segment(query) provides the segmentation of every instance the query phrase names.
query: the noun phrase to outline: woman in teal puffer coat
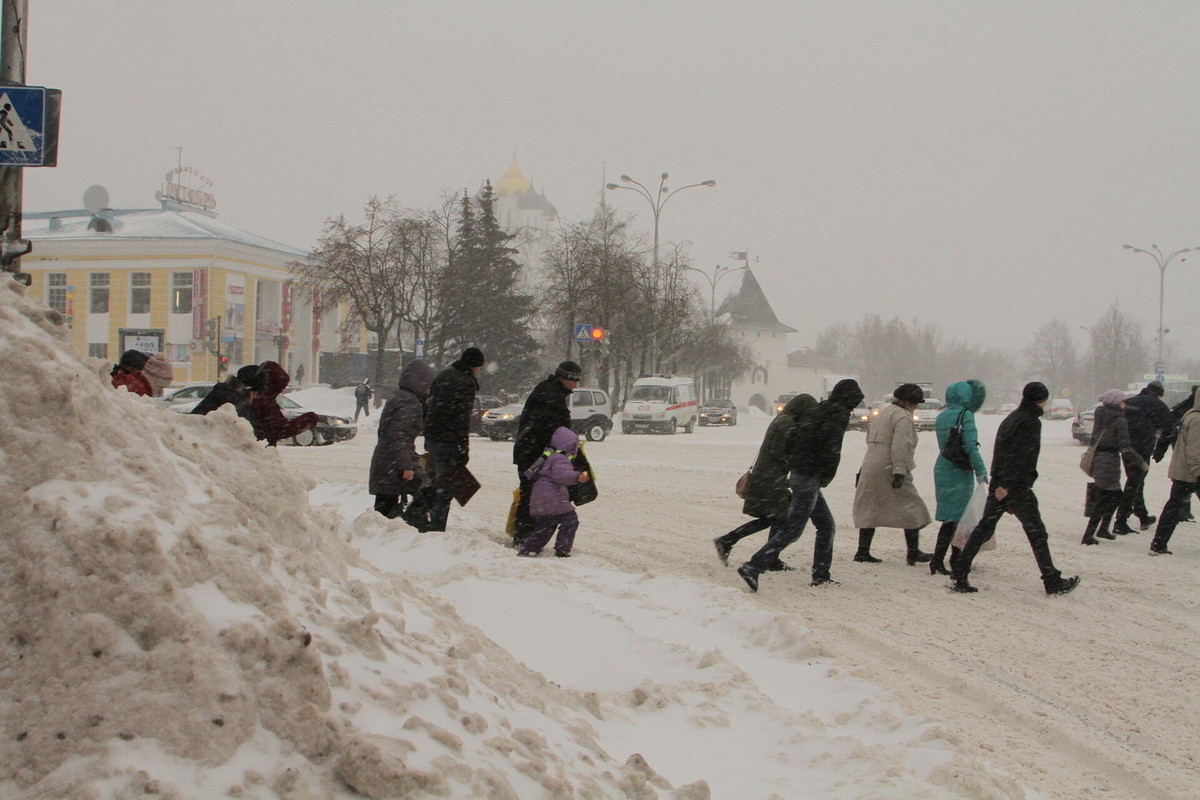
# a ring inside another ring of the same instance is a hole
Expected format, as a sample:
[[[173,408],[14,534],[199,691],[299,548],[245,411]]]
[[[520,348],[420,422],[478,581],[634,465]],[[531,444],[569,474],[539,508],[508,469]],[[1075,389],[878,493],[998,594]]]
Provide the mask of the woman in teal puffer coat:
[[[988,480],[987,469],[980,451],[975,416],[986,398],[986,388],[982,382],[972,379],[951,384],[945,394],[948,406],[936,419],[936,430],[939,452],[934,469],[936,500],[935,520],[942,521],[929,571],[934,575],[949,575],[944,562],[957,526],[971,498],[975,481],[986,484]],[[952,429],[961,424],[963,447],[970,459],[971,469],[963,469],[950,462],[942,454]]]

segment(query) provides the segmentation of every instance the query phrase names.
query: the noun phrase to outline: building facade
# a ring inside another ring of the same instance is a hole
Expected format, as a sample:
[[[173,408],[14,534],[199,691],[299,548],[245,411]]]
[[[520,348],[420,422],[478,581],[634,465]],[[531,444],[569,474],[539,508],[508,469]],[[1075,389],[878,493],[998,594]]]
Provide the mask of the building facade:
[[[306,383],[320,380],[319,365],[323,334],[333,341],[340,324],[340,308],[313,314],[321,298],[293,281],[287,265],[308,258],[305,252],[220,222],[215,215],[215,200],[206,192],[181,186],[189,170],[185,168],[168,173],[167,187],[157,195],[161,207],[144,209],[107,208],[107,193],[97,187],[90,189],[83,209],[25,214],[22,234],[33,243],[33,251],[22,259],[22,269],[33,276],[33,293],[67,318],[79,354],[114,361],[127,349],[166,353],[175,370],[175,383],[215,381],[244,364],[276,359],[292,373],[302,372]]]

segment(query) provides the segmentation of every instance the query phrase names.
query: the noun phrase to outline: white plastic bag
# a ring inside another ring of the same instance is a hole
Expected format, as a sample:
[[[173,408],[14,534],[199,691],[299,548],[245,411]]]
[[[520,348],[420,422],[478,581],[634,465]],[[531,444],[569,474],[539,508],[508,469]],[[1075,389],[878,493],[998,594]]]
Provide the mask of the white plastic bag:
[[[965,509],[958,523],[952,542],[953,546],[960,549],[964,547],[967,540],[981,518],[989,493],[988,485],[984,483],[976,483],[972,496]],[[981,550],[990,550],[996,548],[994,534],[981,548]]]

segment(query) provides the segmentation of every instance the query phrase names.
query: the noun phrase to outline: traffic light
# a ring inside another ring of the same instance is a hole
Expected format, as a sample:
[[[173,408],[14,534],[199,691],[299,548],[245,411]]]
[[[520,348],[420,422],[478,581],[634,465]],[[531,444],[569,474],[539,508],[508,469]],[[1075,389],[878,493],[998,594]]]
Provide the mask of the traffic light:
[[[592,328],[591,335],[592,341],[596,343],[602,343],[606,340],[607,334],[604,328],[600,326],[593,326]]]
[[[219,338],[219,333],[220,317],[215,317],[205,321],[204,331],[205,339],[207,347],[211,349],[217,347]]]
[[[217,356],[217,365],[218,373],[225,373],[228,369],[229,357],[223,354]]]

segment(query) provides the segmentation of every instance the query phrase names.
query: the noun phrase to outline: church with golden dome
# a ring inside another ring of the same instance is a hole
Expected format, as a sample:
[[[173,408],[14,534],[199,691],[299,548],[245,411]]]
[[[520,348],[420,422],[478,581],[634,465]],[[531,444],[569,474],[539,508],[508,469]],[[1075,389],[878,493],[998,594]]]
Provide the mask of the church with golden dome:
[[[509,233],[521,231],[541,231],[551,229],[557,221],[558,215],[556,208],[545,196],[535,188],[532,181],[522,173],[515,154],[506,172],[494,185],[495,198],[494,209],[497,220],[502,229]]]

